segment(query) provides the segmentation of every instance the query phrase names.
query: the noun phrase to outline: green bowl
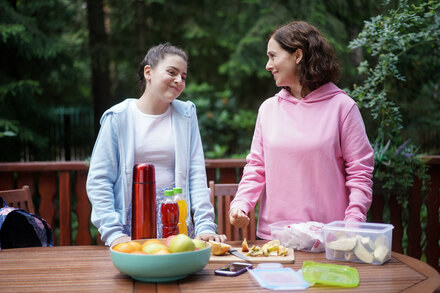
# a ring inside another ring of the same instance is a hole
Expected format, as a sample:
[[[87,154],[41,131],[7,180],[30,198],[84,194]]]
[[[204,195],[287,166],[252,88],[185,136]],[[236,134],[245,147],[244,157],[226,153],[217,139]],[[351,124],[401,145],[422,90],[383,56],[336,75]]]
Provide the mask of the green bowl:
[[[209,261],[211,253],[211,245],[208,243],[207,247],[202,249],[188,252],[173,253],[162,255],[133,254],[114,251],[112,247],[110,249],[111,258],[114,265],[120,272],[127,275],[136,280],[147,282],[166,282],[181,279],[204,268]],[[136,240],[142,243],[146,240]]]

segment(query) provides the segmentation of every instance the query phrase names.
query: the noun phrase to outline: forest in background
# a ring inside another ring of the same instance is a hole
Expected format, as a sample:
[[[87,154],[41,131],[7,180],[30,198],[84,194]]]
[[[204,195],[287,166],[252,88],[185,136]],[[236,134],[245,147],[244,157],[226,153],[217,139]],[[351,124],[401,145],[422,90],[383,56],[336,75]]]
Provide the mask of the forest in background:
[[[350,42],[356,39],[371,18],[397,8],[402,1],[337,0],[290,0],[286,1],[240,0],[211,1],[205,0],[179,1],[153,0],[97,0],[93,1],[47,0],[20,1],[0,0],[0,148],[0,161],[43,160],[67,159],[61,153],[70,145],[82,145],[85,149],[78,155],[82,160],[90,156],[100,117],[104,110],[127,97],[139,97],[136,73],[139,62],[151,46],[165,42],[170,42],[187,50],[190,57],[187,87],[180,99],[190,99],[196,104],[206,157],[244,157],[249,149],[258,106],[277,92],[269,72],[265,71],[267,37],[274,28],[294,20],[306,20],[321,30],[335,48],[343,70],[338,86],[350,91],[366,79],[368,73],[357,68],[364,62],[375,63],[380,55],[372,55],[366,47],[349,48]],[[427,154],[440,154],[440,125],[439,69],[440,57],[438,45],[426,46],[415,46],[399,56],[398,69],[406,80],[392,80],[386,84],[388,94],[399,108],[402,115],[402,139],[410,138]],[[377,125],[367,109],[361,109],[371,141],[377,135]],[[429,1],[403,1],[409,5],[418,5]],[[432,25],[439,23],[438,9]]]

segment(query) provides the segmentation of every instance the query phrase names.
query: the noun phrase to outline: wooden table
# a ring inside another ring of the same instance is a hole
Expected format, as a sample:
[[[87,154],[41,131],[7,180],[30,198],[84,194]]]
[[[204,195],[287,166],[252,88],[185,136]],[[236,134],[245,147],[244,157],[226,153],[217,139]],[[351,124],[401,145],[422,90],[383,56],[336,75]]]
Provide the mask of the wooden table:
[[[0,292],[78,292],[82,291],[91,292],[234,292],[269,292],[269,290],[260,287],[248,272],[236,277],[224,277],[214,275],[214,270],[222,264],[209,264],[201,271],[184,279],[168,283],[146,283],[135,281],[129,277],[120,273],[112,264],[108,247],[102,246],[59,246],[48,247],[9,249],[0,251]],[[359,270],[360,282],[359,287],[352,289],[345,289],[337,287],[310,287],[305,291],[320,291],[343,292],[353,291],[362,292],[431,292],[440,286],[440,276],[437,271],[428,265],[416,259],[397,253],[393,252],[391,260],[383,265],[379,266],[345,262],[330,262],[340,264],[349,265]],[[295,264],[283,264],[296,270],[300,269],[304,260],[310,260],[318,262],[329,262],[325,257],[325,253],[310,253],[295,251]]]

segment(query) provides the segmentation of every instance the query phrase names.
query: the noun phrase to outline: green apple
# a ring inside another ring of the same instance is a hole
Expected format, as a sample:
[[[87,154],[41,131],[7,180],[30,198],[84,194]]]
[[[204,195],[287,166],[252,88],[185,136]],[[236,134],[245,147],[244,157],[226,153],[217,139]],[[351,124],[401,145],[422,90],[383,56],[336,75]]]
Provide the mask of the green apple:
[[[204,249],[205,247],[205,241],[198,239],[193,239],[194,245],[195,243],[195,248],[198,249]]]
[[[171,252],[174,253],[179,252],[194,251],[195,249],[195,245],[191,238],[184,234],[179,234],[171,240],[168,247]]]

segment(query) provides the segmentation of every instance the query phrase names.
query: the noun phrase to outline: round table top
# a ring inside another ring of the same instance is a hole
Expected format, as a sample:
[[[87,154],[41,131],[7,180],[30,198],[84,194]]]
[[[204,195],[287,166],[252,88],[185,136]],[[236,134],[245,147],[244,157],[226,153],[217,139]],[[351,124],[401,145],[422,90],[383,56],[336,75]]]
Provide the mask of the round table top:
[[[262,288],[248,272],[235,277],[214,276],[214,270],[223,265],[218,263],[210,263],[202,270],[179,281],[164,283],[145,283],[133,280],[129,277],[120,273],[113,265],[110,257],[109,248],[104,246],[59,246],[55,247],[39,247],[0,250],[0,292],[76,292],[80,291],[111,292],[226,292],[267,292],[267,289]],[[295,262],[291,264],[283,264],[284,267],[290,267],[296,270],[300,269],[305,260],[320,262],[348,265],[357,269],[360,277],[360,286],[349,290],[368,292],[431,292],[440,286],[440,274],[427,264],[421,261],[408,256],[393,252],[391,260],[382,265],[376,265],[331,261],[327,260],[324,253],[311,253],[295,251]],[[312,286],[306,291],[320,291],[347,292],[347,289],[336,287],[326,287]]]

